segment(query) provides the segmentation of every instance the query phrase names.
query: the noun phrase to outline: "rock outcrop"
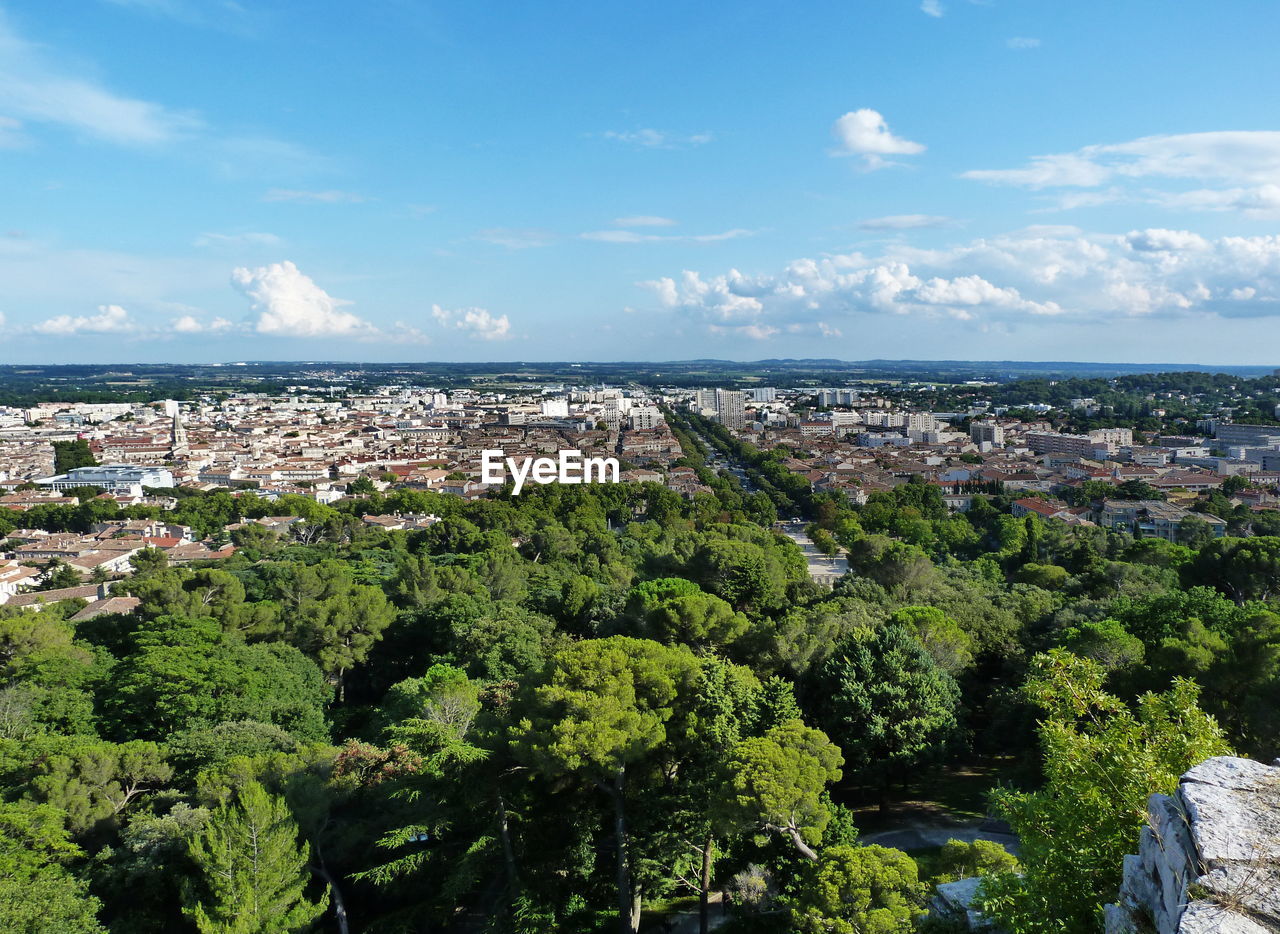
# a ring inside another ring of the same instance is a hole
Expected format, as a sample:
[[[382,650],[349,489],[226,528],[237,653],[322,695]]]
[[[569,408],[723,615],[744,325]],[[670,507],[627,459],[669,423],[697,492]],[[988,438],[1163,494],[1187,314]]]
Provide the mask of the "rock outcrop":
[[[1280,934],[1280,765],[1270,766],[1242,758],[1216,756],[1184,773],[1175,796],[1153,795],[1148,801],[1148,826],[1143,829],[1138,854],[1126,857],[1119,904],[1106,906],[1106,932],[1114,934]]]

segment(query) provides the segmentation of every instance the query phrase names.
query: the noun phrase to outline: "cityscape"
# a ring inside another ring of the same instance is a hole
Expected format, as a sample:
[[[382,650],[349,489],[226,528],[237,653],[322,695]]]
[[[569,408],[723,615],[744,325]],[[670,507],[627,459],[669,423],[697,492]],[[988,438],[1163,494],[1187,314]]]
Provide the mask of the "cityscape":
[[[456,0],[81,0],[73,4],[0,3],[0,934],[1280,934],[1280,331],[1279,4],[983,0],[461,3]]]
[[[559,872],[572,839],[659,849],[642,810],[625,838],[587,820],[600,793],[563,781],[595,759],[557,759],[579,729],[619,731],[656,702],[640,692],[640,671],[688,697],[703,725],[664,723],[648,754],[706,775],[694,794],[642,770],[633,779],[692,831],[703,826],[702,875],[649,895],[630,872],[614,912],[571,897],[539,931],[654,925],[776,931],[813,911],[804,882],[835,854],[874,873],[896,930],[986,930],[1005,921],[995,894],[1058,886],[1028,865],[1039,832],[1020,808],[1053,806],[1036,765],[1036,732],[1079,729],[1098,755],[1136,730],[1155,756],[1089,766],[1134,782],[1127,827],[1142,829],[1149,790],[1184,788],[1193,764],[1255,834],[1269,826],[1238,783],[1262,781],[1277,751],[1280,621],[1266,606],[1280,579],[1280,372],[1249,377],[1165,371],[1109,376],[970,378],[854,377],[832,386],[828,364],[700,364],[721,385],[668,385],[615,365],[613,384],[558,382],[558,365],[505,373],[480,365],[427,385],[409,367],[266,365],[227,376],[177,368],[82,368],[75,379],[127,386],[78,402],[59,366],[31,370],[0,407],[0,609],[8,671],[0,721],[17,811],[39,806],[67,847],[119,835],[146,903],[114,907],[67,874],[60,910],[96,925],[86,912],[162,926],[192,910],[194,895],[173,874],[235,863],[236,837],[201,836],[273,813],[297,928],[254,919],[249,930],[364,929],[353,917],[381,918],[386,898],[424,925],[510,923],[485,895],[427,897],[398,881],[451,873],[457,846],[498,846],[492,871]],[[1149,902],[1125,859],[1105,868],[1086,897],[1054,896],[1089,931],[1095,898],[1108,898],[1106,930],[1121,930]],[[502,801],[499,827],[548,794],[581,811],[582,824],[531,847],[533,828],[508,826],[497,842],[475,795]],[[1238,911],[1219,901],[1235,883],[1202,873],[1205,895],[1156,918],[1248,919],[1269,904],[1268,888]],[[1066,690],[1108,719],[1091,727],[1037,718],[1016,688],[1024,677],[1048,698]],[[1143,695],[1165,712],[1131,717],[1105,689],[1155,691],[1171,677],[1172,693]],[[284,808],[306,789],[330,815],[311,830]],[[242,924],[246,902],[229,896],[220,909],[227,924]],[[1073,834],[1099,834],[1092,817],[1061,816]],[[1120,857],[1135,849],[1132,829],[1108,839]],[[414,788],[443,796],[427,807],[400,796]],[[643,762],[619,751],[613,781]],[[714,726],[730,738],[678,746]],[[305,861],[332,851],[328,880]],[[347,821],[378,853],[337,834]],[[629,688],[600,682],[621,664]],[[159,867],[157,852],[192,862]],[[716,885],[716,866],[740,867]]]

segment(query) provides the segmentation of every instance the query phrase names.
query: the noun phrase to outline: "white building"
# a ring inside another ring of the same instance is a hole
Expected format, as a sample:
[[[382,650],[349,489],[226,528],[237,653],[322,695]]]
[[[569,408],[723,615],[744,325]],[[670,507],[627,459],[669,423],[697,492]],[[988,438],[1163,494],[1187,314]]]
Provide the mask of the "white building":
[[[34,482],[59,491],[88,486],[102,487],[108,492],[141,495],[143,487],[162,488],[173,488],[175,484],[173,474],[168,470],[163,468],[117,464],[90,467],[73,468],[65,474],[38,480]]]
[[[745,426],[745,393],[740,391],[722,390],[717,389],[716,394],[716,406],[717,418],[722,425],[732,430],[742,430]]]
[[[647,430],[657,428],[665,423],[660,409],[656,406],[641,405],[633,407],[630,413],[630,427],[635,430]]]

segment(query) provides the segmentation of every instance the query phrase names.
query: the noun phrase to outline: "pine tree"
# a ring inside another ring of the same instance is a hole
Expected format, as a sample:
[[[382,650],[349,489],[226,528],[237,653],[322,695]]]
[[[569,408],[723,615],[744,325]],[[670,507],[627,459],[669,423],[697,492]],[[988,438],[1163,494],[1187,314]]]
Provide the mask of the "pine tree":
[[[221,805],[208,825],[190,842],[190,854],[199,871],[200,881],[186,890],[184,910],[202,934],[289,934],[308,930],[327,907],[327,894],[317,902],[307,901],[304,891],[308,878],[309,845],[298,842],[298,829],[283,798],[269,794],[261,784],[252,781],[239,790],[235,802]]]

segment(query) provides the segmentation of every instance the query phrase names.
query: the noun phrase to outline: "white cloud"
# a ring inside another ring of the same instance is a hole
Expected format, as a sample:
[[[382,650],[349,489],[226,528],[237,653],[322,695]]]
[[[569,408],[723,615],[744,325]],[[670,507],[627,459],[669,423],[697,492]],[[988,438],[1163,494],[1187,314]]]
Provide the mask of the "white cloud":
[[[127,333],[136,329],[125,308],[118,305],[99,305],[97,315],[81,316],[61,315],[48,319],[33,326],[32,330],[38,334],[57,336],[72,336],[85,333],[92,334]]]
[[[1007,47],[1014,50],[1029,50],[1041,47],[1041,39],[1032,37],[1011,37],[1006,42]]]
[[[861,229],[877,231],[888,230],[906,230],[952,226],[956,222],[950,217],[933,215],[917,214],[905,214],[866,219],[858,224]]]
[[[12,132],[17,121],[56,125],[107,142],[123,145],[152,145],[166,143],[186,135],[202,126],[194,115],[177,112],[156,103],[116,94],[96,81],[71,74],[46,50],[17,36],[0,11],[0,112]]]
[[[602,135],[606,139],[644,148],[670,149],[699,146],[713,141],[713,133],[705,132],[683,135],[651,128],[642,128],[637,130],[623,131],[605,131]]]
[[[171,329],[174,333],[183,334],[219,333],[231,330],[234,326],[232,322],[225,318],[215,317],[207,324],[201,321],[193,315],[187,314],[179,317],[172,322]]]
[[[647,215],[633,215],[616,218],[611,222],[614,226],[623,227],[660,227],[677,226],[677,221],[666,217]]]
[[[362,203],[369,200],[364,196],[354,192],[338,190],[307,190],[276,188],[271,188],[263,196],[262,200],[268,202],[325,203],[329,204],[340,203]]]
[[[1126,237],[1126,241],[1132,249],[1141,251],[1162,252],[1202,251],[1210,248],[1209,242],[1197,234],[1187,231],[1152,228],[1144,230],[1130,232]]]
[[[547,246],[556,241],[557,235],[550,231],[534,228],[502,228],[486,228],[477,232],[475,238],[484,242],[512,249],[527,249]]]
[[[282,243],[281,238],[274,234],[261,232],[248,232],[237,234],[203,233],[195,240],[193,245],[200,247],[211,247],[215,246],[232,247],[241,247],[278,246]]]
[[[1217,131],[1187,134],[1150,136],[1123,143],[1086,146],[1074,152],[1033,156],[1025,166],[1009,169],[983,169],[964,172],[961,177],[991,183],[1036,189],[1055,188],[1111,188],[1060,202],[1064,208],[1126,200],[1153,203],[1173,208],[1239,212],[1260,217],[1280,216],[1280,131]],[[1133,188],[1138,179],[1164,184],[1164,188]],[[1187,182],[1196,183],[1192,188],[1178,188]]]
[[[591,231],[580,234],[580,239],[617,244],[631,244],[655,242],[682,242],[701,243],[725,241],[754,235],[754,231],[736,228],[726,231],[712,234],[692,235],[671,234],[673,235],[646,234],[628,230],[613,230]]]
[[[841,146],[833,155],[861,155],[867,169],[874,169],[893,164],[884,157],[894,155],[912,155],[925,151],[924,145],[891,134],[883,115],[872,109],[864,108],[846,113],[835,121],[832,131]]]
[[[432,315],[442,327],[464,331],[474,339],[489,340],[506,339],[509,335],[510,323],[507,315],[495,316],[485,309],[479,308],[469,308],[448,310],[433,304]]]
[[[940,18],[944,16],[945,10],[939,0],[923,0],[919,9],[927,15],[936,18]]]
[[[830,337],[851,317],[869,315],[900,315],[973,321],[975,327],[1015,327],[1026,321],[1049,316],[1099,325],[1120,317],[1198,317],[1208,322],[1216,318],[1280,316],[1280,236],[1206,238],[1191,231],[1148,229],[1122,234],[1087,234],[1070,227],[1036,227],[934,251],[894,243],[874,258],[858,253],[798,259],[772,275],[747,276],[736,270],[709,276],[693,271],[640,284],[653,292],[661,306],[715,333],[763,333],[765,329],[810,330]]]
[[[254,269],[239,267],[232,272],[232,283],[251,300],[253,310],[258,316],[252,325],[258,334],[277,336],[318,338],[323,337],[348,337],[371,339],[379,336],[379,332],[371,323],[341,308],[351,303],[330,296],[291,262],[285,261]]]

